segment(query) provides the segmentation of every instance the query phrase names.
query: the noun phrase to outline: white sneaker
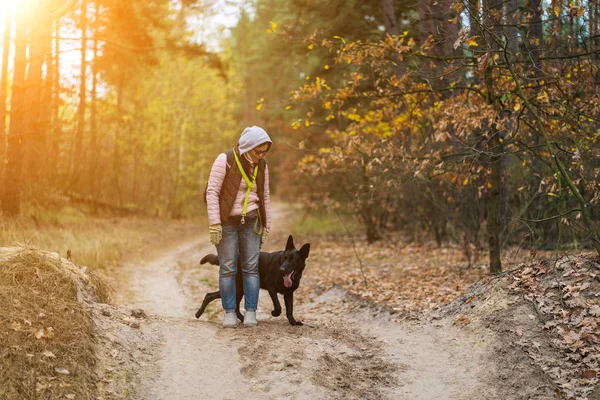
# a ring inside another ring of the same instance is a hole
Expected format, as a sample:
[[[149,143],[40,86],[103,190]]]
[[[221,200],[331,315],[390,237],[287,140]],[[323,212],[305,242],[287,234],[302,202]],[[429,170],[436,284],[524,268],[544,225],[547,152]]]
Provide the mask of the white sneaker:
[[[257,326],[258,322],[256,318],[256,312],[254,311],[247,311],[244,316],[244,324],[246,327],[250,327]]]
[[[226,313],[224,317],[223,323],[223,327],[226,328],[237,328],[238,322],[237,316],[235,312],[231,313]]]

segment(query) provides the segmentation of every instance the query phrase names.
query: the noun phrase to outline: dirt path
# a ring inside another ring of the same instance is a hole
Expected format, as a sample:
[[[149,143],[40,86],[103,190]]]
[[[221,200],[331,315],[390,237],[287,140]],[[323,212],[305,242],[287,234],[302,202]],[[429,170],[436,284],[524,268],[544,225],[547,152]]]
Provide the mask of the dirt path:
[[[131,260],[124,266],[117,290],[117,301],[120,307],[143,308],[148,316],[139,328],[149,342],[138,346],[148,354],[135,365],[135,399],[177,400],[211,398],[224,399],[244,398],[251,399],[324,399],[339,398],[382,399],[497,399],[497,394],[487,385],[493,372],[486,354],[490,344],[481,337],[466,333],[446,322],[422,325],[393,322],[393,315],[367,307],[339,289],[334,288],[301,302],[295,309],[295,317],[308,325],[292,328],[284,317],[270,317],[272,306],[267,292],[261,291],[258,314],[260,325],[256,328],[221,329],[220,303],[214,302],[199,321],[193,316],[204,294],[217,286],[217,269],[213,266],[198,266],[198,260],[208,252],[214,252],[206,237],[201,235],[175,246],[160,248]],[[318,260],[309,259],[302,285],[311,285],[310,268],[319,268]],[[282,239],[271,243],[265,250],[276,250],[284,245],[286,234],[280,231],[271,235]],[[285,215],[279,215],[274,226],[285,225]]]

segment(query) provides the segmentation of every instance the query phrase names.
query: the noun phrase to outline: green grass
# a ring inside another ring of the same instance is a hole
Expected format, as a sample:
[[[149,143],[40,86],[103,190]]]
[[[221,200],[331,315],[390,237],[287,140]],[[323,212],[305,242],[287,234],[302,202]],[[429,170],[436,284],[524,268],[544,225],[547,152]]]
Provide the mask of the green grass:
[[[200,278],[199,280],[198,278],[198,283],[209,288],[214,288],[218,287],[215,283],[215,282],[207,278]]]

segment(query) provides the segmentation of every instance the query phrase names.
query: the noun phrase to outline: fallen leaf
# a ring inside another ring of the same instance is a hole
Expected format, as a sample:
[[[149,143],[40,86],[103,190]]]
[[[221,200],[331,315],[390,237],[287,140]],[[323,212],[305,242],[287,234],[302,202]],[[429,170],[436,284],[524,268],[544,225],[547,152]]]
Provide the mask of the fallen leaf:
[[[478,295],[479,294],[477,294],[472,296],[464,303],[467,304],[468,304],[475,299]]]
[[[43,384],[39,382],[37,382],[36,385],[36,392],[40,392],[48,388],[48,386],[47,384]]]
[[[60,374],[69,375],[70,373],[68,369],[64,368],[55,368],[55,372],[59,373]]]
[[[600,305],[593,305],[589,310],[589,314],[596,317],[600,317]]]
[[[580,371],[580,375],[585,378],[590,379],[595,378],[598,374],[598,372],[594,370],[583,370],[585,371]]]
[[[51,327],[46,327],[48,328],[43,328],[37,331],[35,335],[36,339],[40,339],[44,337],[49,338],[53,337],[54,335],[54,329]]]
[[[580,335],[573,331],[571,331],[564,335],[563,336],[564,341],[568,344],[573,344],[579,340],[580,340]]]
[[[568,277],[576,271],[573,270],[571,270],[567,272],[562,275],[563,279],[564,278]]]

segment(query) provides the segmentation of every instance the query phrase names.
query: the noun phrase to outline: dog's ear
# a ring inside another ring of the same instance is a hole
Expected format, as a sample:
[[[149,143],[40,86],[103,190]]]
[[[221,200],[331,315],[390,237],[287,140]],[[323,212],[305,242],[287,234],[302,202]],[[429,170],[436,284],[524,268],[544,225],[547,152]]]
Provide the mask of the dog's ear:
[[[304,245],[303,245],[299,251],[300,255],[305,259],[307,259],[309,255],[310,248],[310,244],[308,243]]]
[[[285,249],[287,251],[294,249],[295,249],[294,243],[293,242],[293,238],[291,234],[288,238],[287,243]]]

